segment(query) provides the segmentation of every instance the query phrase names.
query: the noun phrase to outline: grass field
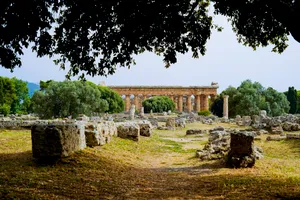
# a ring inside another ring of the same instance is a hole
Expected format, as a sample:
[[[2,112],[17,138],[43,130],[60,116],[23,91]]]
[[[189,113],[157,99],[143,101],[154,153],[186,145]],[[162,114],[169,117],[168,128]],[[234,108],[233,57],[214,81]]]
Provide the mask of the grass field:
[[[30,131],[0,131],[0,199],[300,199],[300,140],[286,141],[276,141],[266,142],[265,137],[260,141],[256,141],[257,145],[262,147],[264,151],[264,159],[257,161],[255,167],[248,169],[229,169],[224,167],[224,163],[217,161],[200,162],[195,156],[196,149],[202,149],[207,140],[205,137],[185,136],[186,129],[171,131],[155,131],[151,138],[142,137],[140,142],[135,142],[114,137],[111,143],[101,147],[86,149],[58,162],[53,166],[38,166],[32,160]],[[187,128],[211,128],[214,126],[198,124],[189,124]]]

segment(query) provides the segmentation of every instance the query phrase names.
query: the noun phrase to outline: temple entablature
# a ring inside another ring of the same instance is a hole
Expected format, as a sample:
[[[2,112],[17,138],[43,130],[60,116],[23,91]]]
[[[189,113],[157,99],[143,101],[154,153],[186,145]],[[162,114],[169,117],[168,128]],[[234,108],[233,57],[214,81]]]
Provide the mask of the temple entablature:
[[[185,111],[190,112],[195,111],[208,110],[208,98],[214,98],[217,94],[218,84],[213,82],[210,86],[186,86],[188,87],[180,86],[107,86],[119,94],[124,97],[125,105],[125,111],[129,110],[131,104],[134,104],[139,111],[142,105],[142,101],[148,98],[155,96],[167,96],[171,98],[175,102],[176,108],[179,112]],[[135,96],[132,98],[130,97]]]

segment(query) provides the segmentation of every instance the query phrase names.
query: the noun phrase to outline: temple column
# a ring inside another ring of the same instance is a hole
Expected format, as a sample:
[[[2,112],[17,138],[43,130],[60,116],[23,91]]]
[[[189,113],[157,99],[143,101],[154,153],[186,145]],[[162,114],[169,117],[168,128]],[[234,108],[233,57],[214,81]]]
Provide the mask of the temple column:
[[[187,110],[188,112],[192,112],[192,106],[191,97],[189,94],[187,97]]]
[[[229,96],[228,95],[224,95],[223,100],[223,117],[228,119],[228,100]]]
[[[180,95],[178,97],[178,111],[181,112],[183,111],[183,97],[184,96]]]
[[[187,99],[185,95],[183,98],[183,110],[184,112],[187,111]]]
[[[176,110],[178,110],[178,98],[176,97],[174,97],[175,109]]]
[[[209,110],[209,107],[208,96],[206,95],[205,94],[203,99],[204,101],[204,110]]]
[[[200,104],[200,109],[201,111],[206,110],[210,109],[209,108],[208,103],[208,96],[206,95],[201,95],[200,99],[201,97]]]
[[[200,110],[200,95],[196,95],[196,112],[199,112]]]
[[[125,95],[125,111],[128,112],[129,112],[130,106],[130,95]]]
[[[175,96],[171,95],[169,97],[174,103],[174,97]]]
[[[141,95],[139,99],[139,104],[140,102],[139,106],[140,104],[140,111],[143,106],[142,104],[145,99],[143,95]]]
[[[139,107],[139,100],[138,95],[135,95],[134,98],[134,103],[136,110],[140,110]]]

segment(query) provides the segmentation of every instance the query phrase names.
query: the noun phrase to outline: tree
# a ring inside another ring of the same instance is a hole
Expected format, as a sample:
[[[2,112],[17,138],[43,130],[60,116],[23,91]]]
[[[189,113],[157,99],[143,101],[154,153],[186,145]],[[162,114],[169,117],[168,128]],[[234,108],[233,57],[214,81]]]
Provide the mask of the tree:
[[[291,34],[299,43],[300,41],[300,27],[295,23],[300,17],[300,0],[274,0],[270,1],[264,0],[212,0],[214,3],[215,13],[229,17],[234,30],[236,33],[239,41],[245,45],[255,48],[259,46],[266,46],[270,44],[276,45],[272,50],[280,53],[284,51],[287,46],[287,35]]]
[[[27,83],[15,77],[11,79],[13,81],[15,88],[16,93],[16,97],[14,101],[12,102],[11,107],[11,111],[13,114],[20,113],[27,113],[30,106],[30,99],[27,86]]]
[[[287,100],[289,101],[290,105],[289,113],[294,114],[297,112],[297,90],[294,89],[294,87],[289,87],[287,92],[285,92],[286,97],[287,95]]]
[[[142,104],[144,108],[144,112],[146,113],[150,113],[151,110],[158,113],[165,112],[170,111],[168,110],[174,111],[175,107],[175,103],[168,97],[164,96],[155,96],[142,102]]]
[[[58,82],[52,81],[49,86],[45,91],[36,91],[32,97],[33,111],[38,114],[43,118],[60,117],[64,117],[71,116],[74,118],[81,114],[92,115],[92,113],[102,113],[108,109],[108,105],[107,100],[101,99],[101,95],[100,91],[96,88],[85,82],[79,81],[68,81]]]
[[[289,103],[286,97],[283,93],[280,93],[273,89],[273,88],[270,87],[263,91],[263,95],[265,103],[264,103],[263,107],[261,107],[262,110],[266,110],[269,115],[272,116],[278,116],[283,114],[284,113],[288,113],[290,108]]]
[[[40,84],[38,85],[40,85],[40,89],[41,91],[45,91],[53,81],[54,80],[50,80],[44,81],[40,80]]]
[[[299,115],[300,111],[300,90],[298,90],[297,93],[297,112]]]
[[[163,55],[166,68],[177,61],[177,53],[185,53],[191,49],[194,59],[206,53],[205,45],[211,34],[211,30],[219,27],[213,24],[212,17],[208,9],[210,1],[215,8],[215,13],[227,16],[232,21],[233,29],[237,34],[238,40],[244,44],[255,48],[262,45],[275,44],[274,51],[281,52],[287,47],[287,36],[289,32],[300,43],[300,31],[295,21],[300,18],[300,0],[275,0],[271,1],[259,0],[176,0],[169,1],[153,0],[134,0],[130,1],[116,0],[105,1],[97,0],[60,0],[28,0],[24,1],[8,0],[1,0],[0,5],[0,65],[11,70],[22,64],[20,57],[23,53],[23,47],[28,48],[29,42],[33,44],[32,50],[36,52],[38,57],[58,55],[60,57],[54,62],[64,69],[66,63],[70,63],[70,69],[66,77],[77,75],[82,70],[82,78],[85,73],[92,76],[114,74],[116,66],[129,67],[134,63],[133,56],[147,51],[154,52],[159,55]],[[49,30],[54,30],[53,35]]]
[[[219,117],[223,117],[223,95],[218,95],[217,98],[215,98],[211,105],[211,108],[210,109],[213,114]]]
[[[10,113],[12,103],[17,99],[15,86],[13,81],[10,79],[5,77],[1,77],[0,75],[0,113],[4,114],[6,115]]]
[[[229,116],[234,117],[237,115],[257,115],[260,110],[266,110],[269,116],[276,116],[281,115],[285,113],[290,109],[289,104],[286,97],[283,93],[278,92],[272,88],[265,89],[260,83],[256,82],[253,83],[251,80],[244,80],[241,84],[237,89],[233,87],[229,87],[229,88],[223,91],[221,95],[229,95]]]
[[[123,111],[124,111],[124,102],[120,95],[111,89],[105,86],[98,86],[98,90],[99,89],[101,94],[101,98],[107,101],[109,106],[107,111],[105,112],[114,113],[119,113]]]

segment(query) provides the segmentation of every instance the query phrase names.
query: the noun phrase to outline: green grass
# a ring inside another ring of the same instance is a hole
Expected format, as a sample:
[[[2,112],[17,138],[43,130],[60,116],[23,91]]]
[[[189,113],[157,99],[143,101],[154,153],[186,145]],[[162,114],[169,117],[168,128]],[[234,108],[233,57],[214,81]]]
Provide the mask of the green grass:
[[[112,142],[102,147],[88,148],[58,162],[52,166],[38,166],[32,160],[30,131],[0,131],[0,199],[270,199],[293,198],[297,199],[300,195],[300,140],[265,142],[266,135],[261,141],[256,141],[256,145],[263,147],[265,158],[257,161],[255,167],[248,169],[227,169],[221,161],[208,161],[200,162],[195,156],[196,149],[201,149],[206,142],[205,140],[188,142],[176,142],[170,139],[175,138],[187,138],[184,130],[168,131],[155,131],[151,138],[141,137],[140,141],[136,142],[119,138],[113,138]],[[205,129],[214,126],[196,124],[189,124],[187,128],[198,128]]]

